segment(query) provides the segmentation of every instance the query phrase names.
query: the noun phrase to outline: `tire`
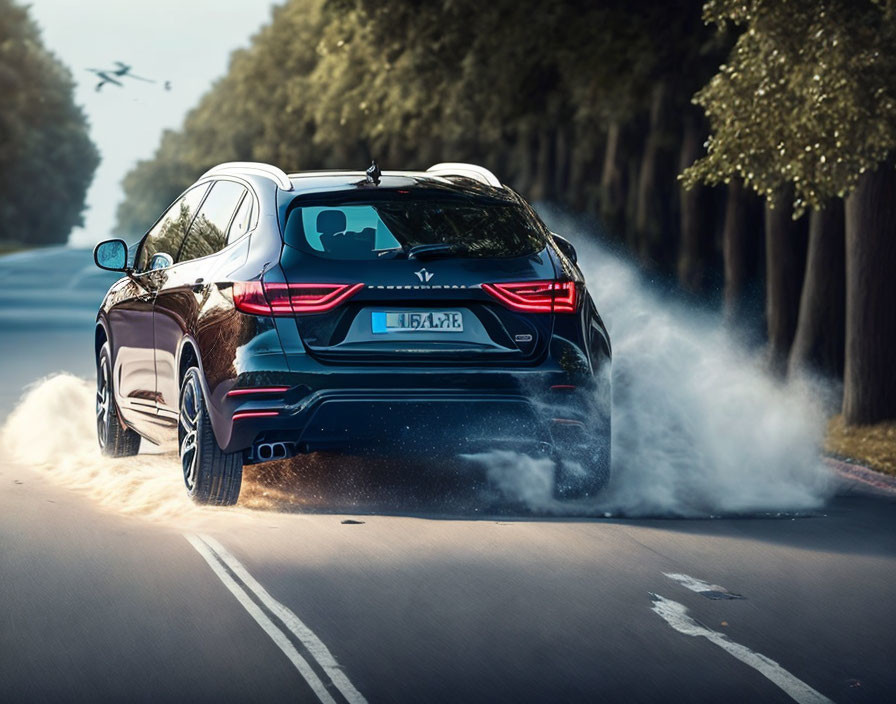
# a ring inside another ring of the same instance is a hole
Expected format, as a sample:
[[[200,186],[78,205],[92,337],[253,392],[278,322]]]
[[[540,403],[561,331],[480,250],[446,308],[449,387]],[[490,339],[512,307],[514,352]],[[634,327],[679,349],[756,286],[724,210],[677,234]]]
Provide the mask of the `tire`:
[[[109,457],[126,457],[136,455],[139,450],[141,438],[139,434],[123,425],[115,400],[110,349],[107,341],[102,347],[97,362],[97,383],[96,406],[97,438],[102,454]]]
[[[180,456],[185,484],[188,494],[196,503],[223,506],[236,504],[240,493],[243,464],[242,452],[224,453],[218,445],[209,418],[198,369],[192,366],[183,377],[180,393],[178,435]]]
[[[611,444],[609,428],[594,434],[591,442],[570,444],[561,447],[555,455],[555,460],[557,465],[555,483],[555,497],[562,500],[573,500],[578,501],[592,499],[599,495],[609,482],[611,474]]]

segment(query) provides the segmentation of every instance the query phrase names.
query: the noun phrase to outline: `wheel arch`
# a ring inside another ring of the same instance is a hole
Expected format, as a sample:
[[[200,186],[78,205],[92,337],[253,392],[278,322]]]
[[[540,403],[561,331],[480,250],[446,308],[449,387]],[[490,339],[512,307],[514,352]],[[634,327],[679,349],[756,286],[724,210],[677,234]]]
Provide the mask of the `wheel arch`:
[[[201,358],[196,342],[192,337],[188,336],[182,340],[178,353],[178,360],[177,364],[178,372],[178,385],[180,386],[187,371],[191,366],[195,366],[199,369],[203,382],[205,381]],[[203,388],[204,393],[207,393],[207,389]]]
[[[226,438],[229,434],[229,427],[225,416],[218,407],[214,400],[207,380],[199,345],[196,339],[190,335],[186,335],[181,342],[177,357],[178,381],[178,389],[181,385],[188,369],[195,366],[199,372],[199,380],[214,434],[221,447],[221,438]]]
[[[95,359],[98,363],[99,355],[103,345],[110,341],[110,347],[111,345],[109,333],[105,320],[101,318],[97,321],[95,328],[95,336],[94,343]]]

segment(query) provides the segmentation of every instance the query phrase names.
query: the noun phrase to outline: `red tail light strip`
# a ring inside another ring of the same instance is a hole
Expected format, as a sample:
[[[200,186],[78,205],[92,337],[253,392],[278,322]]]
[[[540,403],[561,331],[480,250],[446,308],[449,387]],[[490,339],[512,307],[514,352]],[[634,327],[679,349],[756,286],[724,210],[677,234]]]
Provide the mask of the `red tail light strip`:
[[[510,309],[523,312],[546,313],[571,313],[576,311],[578,302],[577,288],[575,282],[541,281],[532,282],[490,283],[481,284],[483,289]]]
[[[312,283],[289,284],[285,283],[263,283],[257,280],[248,282],[234,282],[233,287],[233,298],[236,308],[246,313],[261,315],[284,316],[324,312],[337,307],[364,287],[363,283],[350,284]]]
[[[577,387],[574,385],[570,385],[560,384],[558,385],[552,385],[549,389],[556,391],[571,391],[576,390]]]
[[[282,386],[275,387],[265,387],[247,388],[233,389],[227,392],[226,397],[232,397],[246,395],[283,393],[289,390],[290,387]]]
[[[233,421],[244,419],[270,417],[274,417],[279,415],[279,412],[275,411],[246,411],[235,413],[232,417]]]

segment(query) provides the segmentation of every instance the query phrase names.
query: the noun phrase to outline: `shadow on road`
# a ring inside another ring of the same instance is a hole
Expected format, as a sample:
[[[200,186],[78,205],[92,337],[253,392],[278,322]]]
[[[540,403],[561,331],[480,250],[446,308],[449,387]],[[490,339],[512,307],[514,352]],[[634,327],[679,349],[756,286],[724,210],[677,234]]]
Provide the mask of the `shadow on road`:
[[[510,503],[488,486],[481,471],[462,460],[429,460],[409,458],[327,456],[321,453],[300,458],[246,467],[240,506],[250,510],[292,513],[408,516],[430,520],[495,520],[517,522],[615,523],[661,531],[760,541],[803,549],[857,555],[892,555],[896,549],[896,500],[846,486],[823,508],[812,511],[789,512],[781,511],[713,515],[701,518],[683,518],[671,516],[630,517],[605,514],[599,502],[563,504],[567,511],[539,511],[518,503]]]

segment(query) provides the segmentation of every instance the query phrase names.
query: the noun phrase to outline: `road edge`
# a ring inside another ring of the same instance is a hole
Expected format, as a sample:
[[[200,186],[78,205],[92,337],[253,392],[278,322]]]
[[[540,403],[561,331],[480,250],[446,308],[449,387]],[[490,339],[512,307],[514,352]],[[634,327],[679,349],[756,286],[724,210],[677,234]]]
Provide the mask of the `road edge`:
[[[828,455],[824,455],[821,460],[830,467],[845,481],[862,484],[882,493],[892,496],[896,496],[896,477],[891,476],[857,463],[847,462],[842,459]]]

